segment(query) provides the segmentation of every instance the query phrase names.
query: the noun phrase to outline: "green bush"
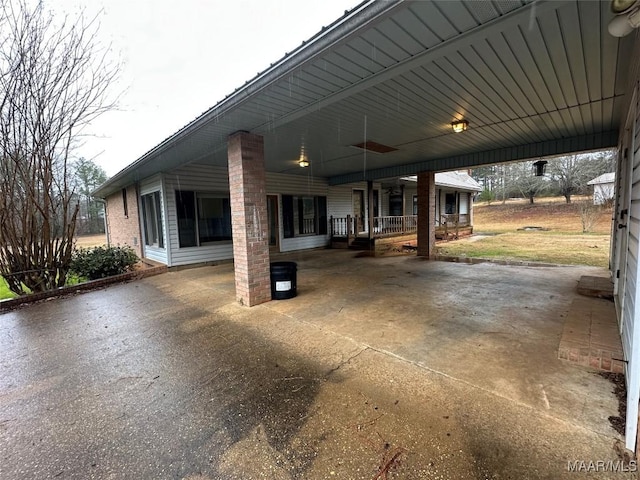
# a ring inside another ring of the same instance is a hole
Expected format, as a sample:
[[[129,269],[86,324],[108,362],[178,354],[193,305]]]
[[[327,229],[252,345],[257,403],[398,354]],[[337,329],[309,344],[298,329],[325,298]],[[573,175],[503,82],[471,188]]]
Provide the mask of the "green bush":
[[[107,277],[124,273],[130,270],[134,264],[138,262],[138,258],[133,249],[129,246],[119,247],[112,247],[99,246],[91,248],[81,248],[75,250],[72,258],[70,270],[79,276],[92,280]]]
[[[495,198],[495,196],[493,192],[487,189],[484,189],[480,194],[478,198],[479,201],[483,202],[487,202],[490,204]]]

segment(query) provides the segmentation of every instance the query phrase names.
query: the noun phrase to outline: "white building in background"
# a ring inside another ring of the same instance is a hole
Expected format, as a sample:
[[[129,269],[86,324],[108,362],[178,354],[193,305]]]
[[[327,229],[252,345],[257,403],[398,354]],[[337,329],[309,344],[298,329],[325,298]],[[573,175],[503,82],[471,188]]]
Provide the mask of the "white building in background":
[[[609,172],[601,175],[588,182],[587,185],[593,185],[593,203],[596,205],[602,205],[614,199],[615,191],[615,172]]]

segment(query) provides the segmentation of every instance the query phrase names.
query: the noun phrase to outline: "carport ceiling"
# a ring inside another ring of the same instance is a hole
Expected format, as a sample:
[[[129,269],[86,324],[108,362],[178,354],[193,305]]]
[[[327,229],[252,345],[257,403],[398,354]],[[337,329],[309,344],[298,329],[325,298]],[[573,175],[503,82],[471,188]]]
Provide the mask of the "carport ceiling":
[[[367,2],[360,5],[199,117],[123,171],[113,180],[137,179],[187,162],[226,165],[227,136],[240,129],[264,135],[267,171],[323,176],[333,183],[412,174],[425,169],[437,170],[615,145],[625,98],[627,71],[634,35],[618,40],[607,33],[607,25],[612,16],[607,1],[564,1],[490,0],[467,2],[447,1]],[[384,154],[366,153],[352,146],[367,140],[398,149]],[[450,122],[463,118],[470,122],[467,132],[453,134]],[[303,170],[296,164],[303,144],[312,166]]]

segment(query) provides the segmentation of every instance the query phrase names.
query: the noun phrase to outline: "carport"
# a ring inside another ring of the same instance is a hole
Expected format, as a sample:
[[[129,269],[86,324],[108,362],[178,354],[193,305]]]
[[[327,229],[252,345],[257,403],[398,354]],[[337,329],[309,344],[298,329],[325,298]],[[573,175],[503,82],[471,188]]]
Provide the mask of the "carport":
[[[603,474],[609,479],[636,478],[623,454],[623,438],[611,428],[607,417],[619,413],[612,383],[595,372],[570,365],[556,357],[559,339],[570,304],[577,299],[576,278],[601,271],[590,267],[523,267],[489,264],[470,265],[427,261],[415,256],[375,258],[358,256],[347,250],[313,250],[277,257],[300,265],[299,296],[246,309],[235,301],[232,264],[177,270],[134,282],[28,306],[0,316],[0,362],[2,390],[0,400],[0,478],[128,478],[325,480],[329,478],[371,480],[389,464],[389,478],[472,480],[483,478],[572,479],[586,470],[570,471],[570,465],[601,461],[618,467]],[[585,305],[611,302],[587,297],[579,299]]]
[[[640,161],[638,90],[640,42],[637,31],[621,39],[611,36],[606,29],[613,16],[606,1],[518,1],[364,2],[275,63],[111,179],[98,193],[105,195],[149,177],[190,163],[228,167],[233,225],[233,249],[237,298],[249,306],[269,301],[266,172],[304,175],[312,184],[314,178],[326,178],[331,186],[366,180],[368,184],[367,202],[373,204],[372,183],[378,180],[410,175],[418,176],[418,255],[431,257],[434,241],[434,172],[610,147],[620,149],[616,213],[611,266],[616,285],[618,315],[624,342],[629,390],[626,447],[635,450],[640,389],[640,329],[633,328],[638,306],[636,283],[640,245],[640,213],[635,206],[640,193],[635,186],[635,169]]]

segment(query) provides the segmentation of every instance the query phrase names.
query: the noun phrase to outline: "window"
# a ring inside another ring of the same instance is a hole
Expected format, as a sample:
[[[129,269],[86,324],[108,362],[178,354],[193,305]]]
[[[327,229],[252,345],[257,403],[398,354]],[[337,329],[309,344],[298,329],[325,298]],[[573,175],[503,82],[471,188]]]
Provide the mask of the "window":
[[[412,209],[413,215],[417,215],[418,213],[418,197],[417,195],[413,195],[413,207]]]
[[[306,235],[327,235],[327,204],[326,197],[322,196],[297,196],[283,195],[282,198],[284,238],[291,238]]]
[[[123,209],[124,217],[127,218],[128,218],[128,210],[127,189],[125,188],[123,188],[121,194],[122,192]]]
[[[456,212],[456,194],[454,193],[446,193],[445,196],[445,214],[455,214]]]
[[[198,246],[219,241],[227,241],[232,239],[230,201],[227,195],[211,193],[198,193],[191,191],[175,190],[178,225],[179,247],[186,247]]]
[[[163,240],[162,215],[160,197],[160,191],[149,193],[141,196],[145,245],[163,248],[164,246]]]

